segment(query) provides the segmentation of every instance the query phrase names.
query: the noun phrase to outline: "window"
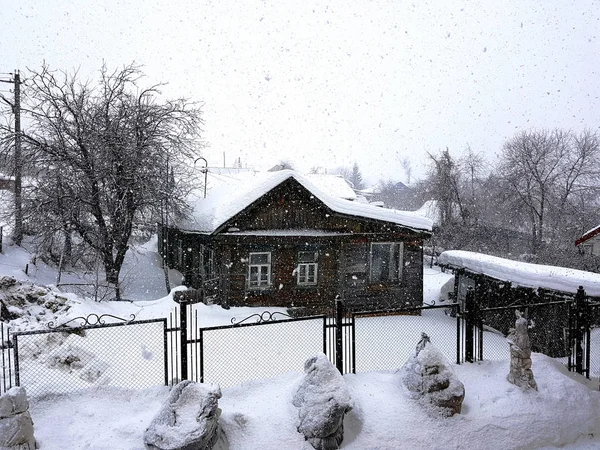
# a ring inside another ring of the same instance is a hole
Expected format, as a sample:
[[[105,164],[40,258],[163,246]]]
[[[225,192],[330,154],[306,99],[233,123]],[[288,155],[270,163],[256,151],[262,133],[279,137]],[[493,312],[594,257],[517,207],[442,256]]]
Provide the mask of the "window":
[[[181,270],[183,268],[184,262],[184,256],[183,243],[181,239],[178,239],[177,244],[177,262],[178,268]]]
[[[204,258],[205,246],[201,244],[200,244],[198,253],[197,258],[198,256],[198,272],[202,280],[206,280],[206,274],[205,269]]]
[[[397,282],[401,279],[402,261],[402,243],[372,243],[370,254],[370,278],[371,282],[375,282],[388,283]]]
[[[297,279],[297,285],[317,285],[317,277],[318,265],[317,261],[318,257],[318,252],[312,251],[300,251],[298,254]]]
[[[215,277],[214,268],[214,251],[210,248],[206,248],[205,251],[204,261],[205,263],[205,268],[207,279],[211,279]]]
[[[249,272],[248,285],[250,288],[267,287],[271,285],[271,252],[261,252],[259,253],[250,253],[249,258]]]

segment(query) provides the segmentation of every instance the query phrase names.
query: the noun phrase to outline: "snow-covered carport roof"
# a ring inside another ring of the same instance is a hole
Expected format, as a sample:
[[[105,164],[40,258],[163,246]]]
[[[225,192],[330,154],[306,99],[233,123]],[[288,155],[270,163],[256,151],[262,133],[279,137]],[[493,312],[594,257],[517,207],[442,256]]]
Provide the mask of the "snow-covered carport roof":
[[[587,294],[594,297],[600,297],[600,274],[562,267],[534,264],[516,261],[473,252],[454,250],[443,252],[438,259],[438,265],[454,269],[462,269],[476,274],[480,274],[503,281],[509,282],[516,286],[526,287],[535,289],[539,288],[575,294],[579,286],[583,286]]]
[[[318,187],[306,177],[291,170],[283,170],[276,172],[245,172],[236,177],[224,178],[211,189],[206,198],[196,194],[193,198],[189,199],[193,211],[189,218],[179,223],[177,228],[186,231],[211,234],[218,230],[221,226],[288,179],[294,179],[333,212],[344,215],[381,221],[397,225],[420,232],[432,232],[432,221],[414,212],[388,209],[333,196]]]

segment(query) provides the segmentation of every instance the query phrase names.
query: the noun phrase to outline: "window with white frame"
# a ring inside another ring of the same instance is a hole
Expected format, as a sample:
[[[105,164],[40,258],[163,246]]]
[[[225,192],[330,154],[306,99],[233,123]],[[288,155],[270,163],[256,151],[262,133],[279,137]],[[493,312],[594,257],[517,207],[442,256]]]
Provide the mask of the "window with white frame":
[[[255,288],[267,287],[271,285],[271,252],[257,252],[249,254],[249,266],[248,287]]]
[[[300,251],[298,253],[297,280],[297,285],[317,285],[318,261],[318,252],[314,251]]]
[[[383,243],[372,243],[370,251],[370,281],[377,283],[389,283],[398,282],[401,278],[403,254],[403,243],[391,242]]]

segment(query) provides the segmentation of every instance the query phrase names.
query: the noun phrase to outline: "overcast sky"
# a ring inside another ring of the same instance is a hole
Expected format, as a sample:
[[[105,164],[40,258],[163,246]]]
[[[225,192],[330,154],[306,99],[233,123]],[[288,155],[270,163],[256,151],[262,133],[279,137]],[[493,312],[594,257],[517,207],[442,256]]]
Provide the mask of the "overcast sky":
[[[44,60],[55,69],[79,68],[90,77],[105,61],[109,67],[120,67],[133,61],[143,65],[148,83],[169,82],[163,90],[168,97],[184,96],[204,103],[205,137],[208,147],[202,152],[211,165],[231,164],[239,157],[244,165],[264,168],[286,159],[302,171],[318,165],[329,169],[357,162],[366,178],[374,182],[381,178],[406,181],[399,160],[409,156],[415,175],[423,174],[426,152],[438,152],[447,146],[457,157],[469,145],[492,161],[506,139],[529,127],[598,128],[600,124],[600,1],[519,0],[507,1],[325,1],[302,0],[257,1],[155,0],[0,0],[0,72],[40,67]]]

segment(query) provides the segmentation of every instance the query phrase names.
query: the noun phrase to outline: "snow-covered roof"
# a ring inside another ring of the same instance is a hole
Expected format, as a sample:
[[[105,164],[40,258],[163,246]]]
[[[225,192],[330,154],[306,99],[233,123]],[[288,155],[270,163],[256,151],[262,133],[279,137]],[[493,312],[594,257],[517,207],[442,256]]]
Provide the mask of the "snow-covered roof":
[[[342,176],[333,174],[309,174],[304,176],[312,183],[324,192],[325,192],[332,196],[352,200],[357,200],[357,194]]]
[[[188,231],[193,231],[205,233],[212,233],[227,221],[286,180],[293,178],[334,212],[347,215],[384,221],[405,227],[425,231],[432,231],[432,221],[414,212],[393,210],[356,202],[337,197],[319,187],[307,177],[290,170],[283,170],[275,172],[249,172],[232,175],[214,175],[209,173],[210,177],[208,184],[207,198],[202,198],[202,192],[195,193],[188,199],[193,208],[190,219],[184,221],[179,224],[179,228]]]
[[[576,240],[575,245],[577,246],[595,237],[600,235],[600,225],[599,225],[584,233],[580,238]]]
[[[463,268],[471,272],[482,274],[520,286],[534,288],[541,288],[571,293],[576,293],[579,286],[583,286],[587,294],[596,297],[600,296],[600,274],[573,269],[553,266],[534,264],[510,260],[483,254],[465,251],[452,250],[443,252],[438,259],[438,264],[458,268]]]
[[[428,200],[415,212],[432,220],[434,225],[438,225],[440,221],[440,214],[438,205],[436,200]]]

